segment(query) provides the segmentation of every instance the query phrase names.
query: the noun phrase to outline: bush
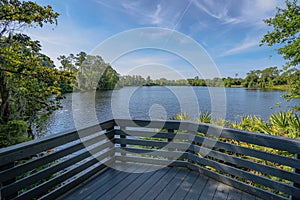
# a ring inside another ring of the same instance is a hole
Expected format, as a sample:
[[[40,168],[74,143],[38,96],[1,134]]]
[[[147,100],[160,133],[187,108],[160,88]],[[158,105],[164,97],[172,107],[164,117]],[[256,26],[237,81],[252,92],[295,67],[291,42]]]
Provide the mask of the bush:
[[[28,126],[26,122],[21,120],[12,120],[5,124],[0,124],[0,148],[2,148],[30,140],[31,139],[27,137],[27,134]]]

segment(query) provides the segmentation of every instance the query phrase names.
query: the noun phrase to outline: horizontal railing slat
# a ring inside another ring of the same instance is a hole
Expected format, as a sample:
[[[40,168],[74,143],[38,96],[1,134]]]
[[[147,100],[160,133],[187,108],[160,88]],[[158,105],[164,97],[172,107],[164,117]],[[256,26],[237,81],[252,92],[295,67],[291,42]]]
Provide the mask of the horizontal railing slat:
[[[55,151],[49,154],[16,166],[0,171],[0,182],[6,182],[42,166],[58,160],[57,163],[33,174],[1,187],[1,194],[3,199],[39,181],[57,173],[55,177],[19,195],[16,199],[28,199],[36,198],[51,199],[59,197],[66,190],[71,189],[87,178],[95,174],[104,167],[98,159],[110,162],[132,162],[174,166],[188,167],[199,171],[222,182],[267,199],[288,199],[272,192],[261,189],[257,186],[248,186],[244,181],[250,181],[254,183],[291,196],[300,196],[300,189],[294,186],[300,183],[300,177],[298,173],[285,170],[272,166],[279,164],[298,169],[300,168],[300,160],[292,158],[292,154],[300,154],[300,144],[299,140],[221,127],[207,124],[188,121],[138,120],[116,119],[83,129],[70,131],[6,148],[0,150],[0,167],[23,159],[27,159],[47,150],[58,147]],[[244,143],[260,146],[290,153],[286,156],[252,148],[243,145]],[[69,154],[73,154],[65,160],[59,160]],[[208,166],[218,171],[212,171],[202,166]],[[265,176],[278,177],[280,181],[275,180]],[[58,185],[67,180],[70,181],[55,189]],[[285,183],[281,180],[291,181],[294,185]],[[231,144],[230,140],[238,141],[238,144]],[[268,164],[260,163],[265,160],[272,163]],[[221,137],[229,141],[220,141]],[[73,175],[77,178],[69,180]],[[205,136],[198,135],[203,132]],[[237,181],[234,177],[242,179]],[[97,158],[92,157],[96,154]]]
[[[110,127],[115,124],[114,120],[110,120],[99,125],[97,125],[80,130],[80,138],[78,134],[77,130],[67,131],[63,133],[56,134],[44,137],[43,138],[27,142],[0,149],[0,166],[5,165],[12,162],[33,156],[39,153],[67,143],[76,140],[89,135],[101,131],[100,126],[104,131],[104,128]]]
[[[242,154],[253,157],[281,164],[292,167],[299,168],[300,168],[300,160],[288,157],[270,153],[269,152],[265,152],[258,150],[237,145],[215,140],[210,138],[205,138],[198,136],[196,136],[194,141],[197,143],[201,143],[203,146],[211,148],[217,148],[229,151],[240,154]]]
[[[190,146],[192,144],[181,142],[176,142],[171,143],[160,141],[141,140],[137,139],[127,139],[115,138],[114,141],[115,143],[120,144],[136,145],[145,146],[155,147],[164,148],[170,148],[177,149],[175,148],[181,149],[185,149],[187,150]]]
[[[269,161],[276,163],[281,164],[295,168],[300,168],[300,160],[292,158],[258,150],[241,146],[220,141],[214,140],[216,139],[202,137],[191,133],[175,133],[177,134],[167,132],[160,132],[156,133],[148,131],[139,131],[125,130],[127,131],[120,130],[116,130],[116,135],[137,136],[143,137],[162,138],[170,139],[175,138],[179,140],[187,140],[192,143],[193,141],[201,144],[206,147],[211,148],[218,148],[237,153]]]
[[[207,155],[208,156],[236,165],[240,166],[241,167],[253,170],[266,174],[274,176],[295,182],[299,183],[300,181],[300,174],[283,170],[269,166],[247,160],[220,152],[202,147],[195,145],[191,145],[189,149],[195,151],[195,153],[198,153],[202,151],[208,152]],[[156,150],[154,151],[150,149],[132,148],[127,148],[121,148],[125,150],[127,150],[134,153],[147,153],[150,155],[159,155],[163,156],[163,152],[164,153],[168,156],[168,151],[164,151]],[[185,153],[183,152],[171,152],[175,155],[174,156],[179,158],[181,154]],[[177,150],[181,150],[183,149],[177,148]],[[136,149],[137,151],[134,150]],[[184,157],[187,158],[189,157]]]
[[[221,127],[209,124],[199,123],[188,121],[179,121],[173,120],[175,121],[153,120],[150,121],[146,120],[135,120],[119,119],[115,119],[117,125],[124,127],[140,127],[168,129],[182,130],[195,131],[201,132],[206,134],[209,136],[223,137],[225,138],[237,140],[267,147],[274,148],[279,150],[288,151],[292,153],[296,153],[300,152],[300,141],[288,138],[260,133],[256,133],[247,131],[240,130]],[[286,145],[282,145],[283,141]]]
[[[288,180],[296,182],[300,182],[300,175],[292,172],[290,172],[265,165],[248,160],[233,156],[220,152],[193,144],[178,142],[171,143],[159,141],[142,140],[136,139],[115,139],[115,142],[121,144],[137,145],[163,148],[167,147],[176,149],[180,151],[184,151],[189,150],[193,151],[197,153],[203,152],[207,152],[207,156],[210,156],[217,159],[233,164],[249,169],[255,170],[262,173],[271,175]],[[157,151],[156,149],[151,151]]]
[[[158,156],[168,158],[177,158],[175,159],[182,158],[188,158],[188,153],[186,152],[174,152],[163,150],[156,150],[154,151],[150,149],[137,148],[123,147],[117,147],[116,146],[115,151],[120,153],[124,151],[127,151],[127,153],[141,154],[148,154],[144,156]],[[142,156],[144,155],[140,155]]]
[[[108,169],[107,166],[110,166],[114,164],[115,161],[112,157],[111,159],[105,162],[103,163],[105,164],[100,164],[96,167],[80,175],[74,179],[74,180],[64,184],[64,185],[48,193],[39,199],[40,200],[51,200],[56,199],[61,196],[67,193],[65,192],[68,191],[79,185],[84,181],[88,179],[98,173],[106,173],[104,172]]]
[[[281,200],[286,200],[288,199],[284,197],[256,187],[250,186],[250,185],[240,181],[224,175],[214,172],[208,169],[202,167],[198,165],[192,163],[188,163],[188,168],[192,169],[193,170],[198,171],[202,174],[203,174],[220,182],[236,188],[243,191],[247,193],[249,193],[261,198],[262,199]]]
[[[56,151],[50,154],[45,156],[28,162],[14,167],[4,171],[0,172],[0,179],[3,183],[4,182],[13,178],[21,175],[27,172],[36,168],[52,162],[58,159],[73,153],[96,143],[100,140],[108,139],[112,139],[114,135],[114,131],[109,131],[108,133],[97,136],[93,138],[86,140],[83,144],[81,140],[77,140],[72,146],[69,146],[61,150]]]
[[[61,183],[75,175],[86,169],[99,162],[99,160],[102,160],[108,157],[109,156],[111,156],[114,151],[110,150],[106,152],[90,160],[89,160],[82,164],[77,166],[70,170],[36,187],[22,194],[15,199],[32,199],[37,197],[38,196],[45,194],[49,191],[49,188],[51,188]]]
[[[266,174],[278,177],[278,178],[282,178],[291,181],[296,182],[300,182],[300,174],[298,174],[280,169],[270,166],[254,162],[255,161],[248,160],[241,158],[233,156],[213,150],[207,149],[204,147],[194,146],[194,151],[197,153],[201,151],[200,149],[202,148],[202,150],[208,151],[210,152],[206,155],[213,158],[224,161],[224,162],[236,165],[238,167],[246,168],[252,170],[253,170]]]
[[[188,128],[189,124],[187,123],[181,123],[181,121],[177,121],[173,120],[174,121],[156,120],[150,120],[152,121],[146,120],[139,120],[121,119],[115,119],[116,125],[122,127],[133,127],[146,128],[150,128],[169,129],[174,129],[178,130],[184,128]]]
[[[198,130],[200,132],[204,133],[209,136],[223,137],[224,138],[231,139],[258,145],[262,146],[276,149],[290,152],[291,153],[296,153],[300,152],[300,141],[294,139],[283,137],[270,135],[261,133],[257,133],[241,130],[227,128],[219,127],[211,125],[200,124]],[[286,145],[281,145],[284,143]]]
[[[298,189],[290,185],[284,184],[280,182],[262,177],[240,169],[226,165],[215,161],[204,158],[199,158],[199,157],[192,154],[191,153],[190,158],[190,159],[199,164],[209,166],[215,169],[223,172],[229,174],[257,183],[264,186],[269,187],[287,194],[294,194],[300,196],[300,189]]]
[[[87,150],[79,154],[64,161],[58,163],[52,166],[40,171],[36,173],[19,180],[9,185],[2,188],[2,195],[7,196],[19,191],[19,190],[31,185],[39,181],[40,180],[47,178],[52,175],[58,172],[83,160],[89,157],[93,153],[95,153],[109,147],[112,147],[112,143],[109,141],[103,144],[99,145],[88,151]]]
[[[160,159],[148,158],[139,157],[131,156],[120,156],[116,155],[115,157],[116,161],[127,162],[140,163],[149,164],[165,166],[171,166],[186,167],[187,165],[187,163],[183,161],[172,160],[174,161]]]

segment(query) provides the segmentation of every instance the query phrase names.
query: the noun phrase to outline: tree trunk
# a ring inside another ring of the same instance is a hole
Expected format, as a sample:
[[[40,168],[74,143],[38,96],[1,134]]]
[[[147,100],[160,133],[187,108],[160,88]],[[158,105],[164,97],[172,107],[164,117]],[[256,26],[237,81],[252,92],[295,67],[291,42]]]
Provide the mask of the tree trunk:
[[[5,78],[5,71],[0,71],[0,93],[1,97],[0,114],[0,121],[3,123],[7,123],[9,121],[10,117],[10,103],[9,105],[10,97],[10,92],[8,88],[7,89],[7,84]]]

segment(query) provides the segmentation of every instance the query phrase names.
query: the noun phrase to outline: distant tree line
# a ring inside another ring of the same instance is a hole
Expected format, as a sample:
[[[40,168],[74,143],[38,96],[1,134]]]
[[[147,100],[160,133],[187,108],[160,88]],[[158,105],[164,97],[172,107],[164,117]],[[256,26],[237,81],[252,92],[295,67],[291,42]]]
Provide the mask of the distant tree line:
[[[163,86],[167,85],[172,86],[196,86],[219,87],[242,87],[256,89],[254,88],[269,89],[292,89],[288,87],[296,80],[300,80],[300,71],[295,68],[287,70],[282,70],[275,67],[269,67],[262,70],[252,70],[248,72],[245,78],[239,78],[237,74],[233,77],[221,78],[206,79],[202,79],[197,76],[194,78],[175,80],[170,80],[163,78],[152,80],[149,75],[146,79],[139,75],[127,75],[119,77],[118,87],[131,86]]]

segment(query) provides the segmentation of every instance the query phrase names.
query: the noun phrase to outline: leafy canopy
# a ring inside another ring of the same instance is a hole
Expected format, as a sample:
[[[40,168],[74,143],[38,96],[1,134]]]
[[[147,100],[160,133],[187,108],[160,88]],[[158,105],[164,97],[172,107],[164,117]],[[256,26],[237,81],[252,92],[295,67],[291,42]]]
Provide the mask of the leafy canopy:
[[[55,69],[53,62],[48,56],[41,53],[41,46],[39,41],[34,41],[28,36],[22,33],[23,27],[43,27],[44,23],[57,24],[58,13],[54,12],[51,6],[41,6],[34,2],[29,1],[9,0],[0,0],[0,100],[0,134],[1,146],[11,145],[23,141],[24,132],[28,131],[28,135],[33,136],[33,130],[39,130],[43,124],[53,111],[60,107],[59,101],[62,97],[60,85],[63,82],[71,82],[72,76],[68,72]]]
[[[269,46],[271,46],[278,44],[282,46],[277,50],[280,55],[281,53],[286,61],[287,59],[286,67],[299,66],[300,62],[300,37],[299,39],[300,31],[300,6],[297,0],[290,1],[286,0],[286,8],[282,9],[283,8],[277,8],[277,13],[275,17],[264,20],[264,21],[268,26],[273,27],[273,31],[267,33],[263,38],[261,42],[262,44],[266,44]]]
[[[0,0],[0,11],[1,9],[0,18],[0,26],[1,30],[0,35],[1,36],[6,33],[13,32],[25,26],[36,26],[43,27],[43,24],[48,23],[53,24],[57,24],[57,18],[59,15],[59,13],[53,11],[52,7],[48,5],[49,6],[41,6],[34,2],[29,1],[9,0]]]

